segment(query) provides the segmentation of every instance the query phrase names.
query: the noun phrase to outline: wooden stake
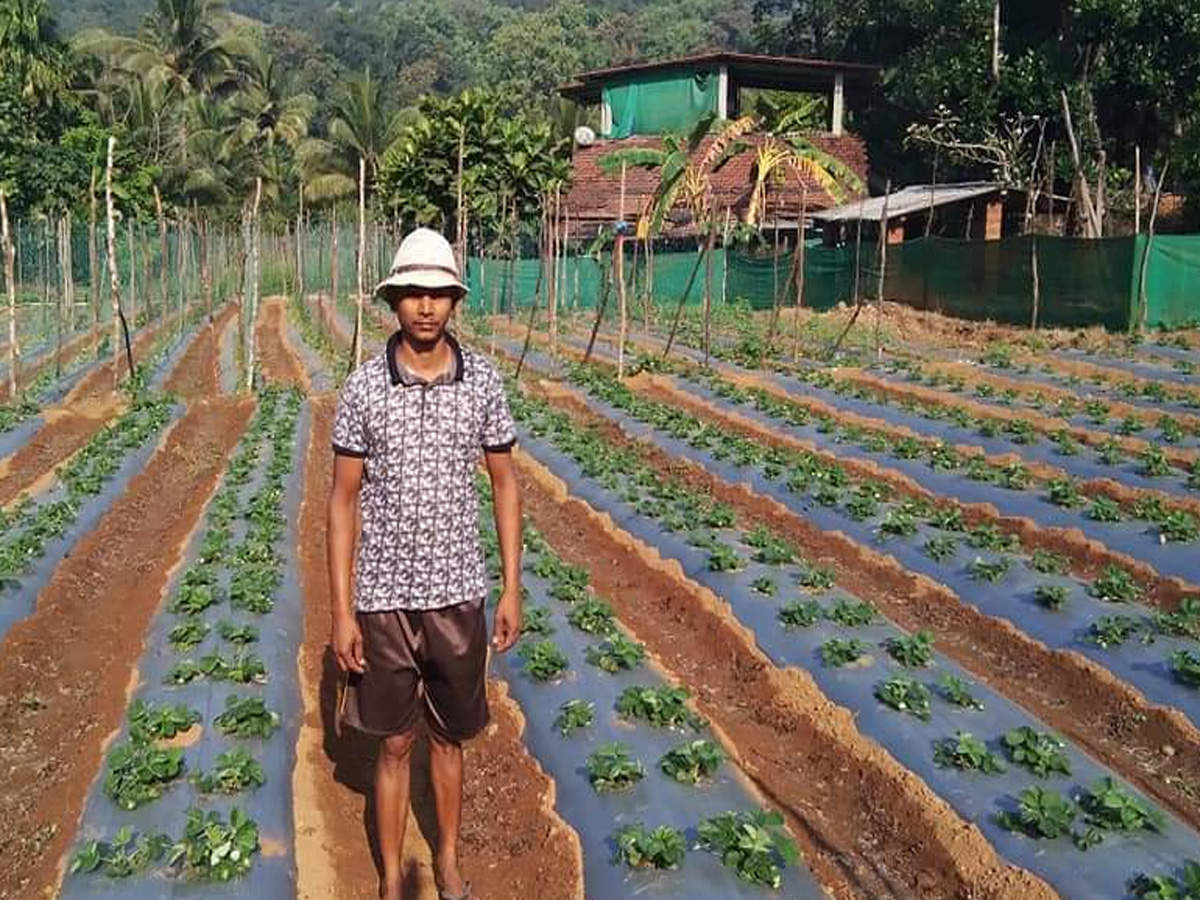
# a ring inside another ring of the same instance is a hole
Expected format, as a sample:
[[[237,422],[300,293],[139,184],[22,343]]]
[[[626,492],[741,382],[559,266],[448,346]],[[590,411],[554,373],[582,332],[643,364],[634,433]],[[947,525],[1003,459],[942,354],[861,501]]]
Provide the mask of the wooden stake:
[[[14,270],[15,255],[8,214],[7,197],[4,191],[0,189],[0,234],[3,244],[3,260],[8,308],[8,356],[9,366],[8,375],[9,395],[8,399],[10,404],[16,404],[18,354],[16,320],[16,286]]]
[[[796,300],[794,318],[793,349],[793,363],[798,363],[800,340],[801,309],[803,305],[803,294],[805,282],[805,242],[804,235],[807,207],[807,185],[802,181],[802,189],[800,213],[798,224],[794,263],[795,268]]]
[[[1147,278],[1149,260],[1155,233],[1156,219],[1163,185],[1169,165],[1168,159],[1157,181],[1150,218],[1148,226],[1147,238],[1141,261],[1139,279],[1139,313],[1137,325],[1138,331],[1145,331],[1148,316]]]
[[[247,329],[246,368],[246,377],[245,388],[248,392],[253,390],[254,377],[255,335],[259,303],[260,249],[260,232],[258,222],[262,191],[262,178],[257,176],[253,204],[250,214],[250,233],[251,237],[248,292],[249,296],[249,312]]]
[[[119,370],[117,362],[117,356],[123,332],[130,380],[134,375],[134,369],[128,325],[121,307],[119,277],[116,258],[115,215],[112,188],[113,156],[117,138],[109,135],[105,183],[108,263],[113,317],[113,390],[115,391],[119,383]]]
[[[356,315],[354,334],[354,364],[356,368],[361,365],[362,359],[363,303],[365,291],[364,272],[366,245],[365,194],[366,168],[365,158],[360,156],[359,165],[358,243],[357,262],[357,291],[355,315]]]
[[[158,224],[160,243],[160,300],[162,308],[162,315],[165,316],[169,304],[167,275],[168,257],[167,232],[160,192],[156,183],[153,187]]]
[[[98,256],[98,250],[96,245],[97,211],[98,206],[96,192],[97,170],[94,165],[91,172],[89,188],[88,256],[89,274],[89,283],[92,311],[92,339],[98,346],[99,336],[100,292],[100,276]]]
[[[879,269],[878,286],[875,307],[875,319],[874,338],[877,360],[882,360],[881,332],[882,304],[885,284],[887,253],[888,211],[890,195],[890,178],[886,181],[880,225],[879,248]]]
[[[622,379],[624,375],[624,355],[628,329],[626,285],[624,279],[624,234],[620,233],[616,237],[613,254],[614,278],[618,294],[619,312],[618,371],[617,375],[618,379]]]
[[[1031,329],[1037,330],[1039,322],[1040,290],[1040,282],[1039,263],[1037,247],[1037,235],[1032,235],[1031,240],[1031,262],[1032,284],[1032,300]]]
[[[1141,162],[1140,145],[1135,145],[1135,178],[1134,201],[1135,234],[1140,234],[1141,214]]]

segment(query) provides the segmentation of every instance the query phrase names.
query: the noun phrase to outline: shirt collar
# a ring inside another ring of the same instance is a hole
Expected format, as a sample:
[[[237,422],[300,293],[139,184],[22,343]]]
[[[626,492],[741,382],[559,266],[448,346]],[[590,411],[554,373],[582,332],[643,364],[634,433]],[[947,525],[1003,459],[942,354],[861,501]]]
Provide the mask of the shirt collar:
[[[398,330],[389,337],[386,345],[385,354],[391,386],[402,385],[406,386],[447,384],[462,381],[464,370],[463,353],[460,345],[453,335],[446,331],[445,338],[453,353],[452,369],[439,375],[428,382],[408,367],[398,361],[396,351],[401,339],[402,332]]]

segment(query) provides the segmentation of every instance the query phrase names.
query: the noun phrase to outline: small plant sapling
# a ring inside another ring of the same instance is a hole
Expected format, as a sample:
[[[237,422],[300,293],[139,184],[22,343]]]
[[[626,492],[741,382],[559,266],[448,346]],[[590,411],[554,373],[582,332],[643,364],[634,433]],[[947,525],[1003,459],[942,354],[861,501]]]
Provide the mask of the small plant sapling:
[[[562,704],[559,709],[559,713],[554,722],[554,727],[564,737],[568,737],[576,731],[589,726],[594,722],[595,714],[595,703],[580,699],[572,699]]]
[[[726,867],[734,870],[742,880],[778,890],[782,883],[782,867],[797,863],[798,853],[794,843],[784,830],[782,815],[775,811],[754,811],[747,813],[728,812],[702,821],[698,828],[700,846],[715,853]]]
[[[1140,627],[1139,622],[1131,617],[1122,615],[1102,616],[1090,624],[1085,640],[1104,649],[1109,649],[1122,645],[1131,636],[1137,633]]]
[[[278,714],[268,709],[263,698],[254,696],[240,697],[236,695],[230,695],[226,698],[224,711],[215,718],[214,723],[222,733],[229,736],[245,738],[253,737],[268,738],[279,724],[280,718]]]
[[[786,604],[779,610],[778,617],[785,630],[792,630],[811,627],[819,621],[824,615],[824,610],[818,602],[813,600],[794,600]]]
[[[251,755],[240,748],[219,754],[212,771],[195,775],[195,781],[198,788],[203,793],[233,794],[263,786],[267,780],[263,766]]]
[[[947,673],[940,678],[938,683],[939,691],[947,702],[964,709],[973,709],[980,710],[984,709],[984,704],[971,693],[969,683],[960,677]]]
[[[722,749],[710,740],[697,739],[682,744],[667,752],[660,760],[660,769],[668,776],[681,783],[696,784],[711,779],[725,758]]]
[[[1035,599],[1040,606],[1053,610],[1060,610],[1065,608],[1069,595],[1069,590],[1066,586],[1057,584],[1050,585],[1042,584],[1035,589]]]
[[[117,831],[111,842],[96,840],[87,841],[74,856],[69,870],[71,874],[99,872],[111,878],[126,878],[144,871],[153,863],[161,860],[172,845],[172,839],[164,833],[135,835],[127,825]]]
[[[678,868],[685,856],[686,844],[684,833],[669,826],[660,826],[648,831],[641,822],[622,827],[612,836],[616,847],[616,860],[632,868],[667,870]]]
[[[1200,863],[1188,859],[1182,868],[1182,881],[1166,875],[1151,875],[1140,873],[1130,881],[1130,892],[1138,900],[1197,900],[1200,896]]]
[[[550,620],[550,610],[543,606],[524,607],[521,633],[525,635],[548,636],[554,632],[554,628]]]
[[[1112,523],[1122,521],[1121,506],[1115,501],[1105,496],[1095,497],[1092,506],[1088,512],[1088,517],[1095,521]]]
[[[831,589],[836,582],[836,572],[832,567],[815,565],[807,562],[801,569],[797,577],[797,584],[813,592],[823,592]]]
[[[568,620],[571,625],[586,633],[604,636],[612,634],[616,628],[612,608],[608,603],[593,596],[588,597],[573,604],[568,614]]]
[[[183,773],[183,751],[178,748],[162,748],[149,744],[130,743],[116,746],[110,753],[107,762],[107,772],[104,783],[105,794],[121,809],[132,810],[161,797],[165,785],[177,779]]]
[[[958,544],[955,538],[947,536],[939,536],[928,539],[922,548],[925,554],[937,562],[944,562],[957,554]]]
[[[640,719],[656,727],[699,730],[705,726],[705,721],[688,707],[686,701],[691,696],[687,688],[663,686],[658,687],[640,686],[631,686],[624,689],[617,699],[616,710],[621,717],[628,719]]]
[[[200,713],[182,704],[150,704],[139,698],[132,704],[128,715],[130,739],[138,743],[150,743],[157,740],[170,739],[187,730],[200,721]]]
[[[830,619],[845,627],[861,627],[869,625],[877,620],[878,614],[873,605],[866,601],[858,601],[842,597],[837,599],[828,614]]]
[[[1000,813],[996,818],[997,823],[1006,830],[1023,833],[1032,838],[1053,839],[1070,834],[1077,812],[1073,804],[1059,793],[1035,785],[1022,791],[1018,798],[1018,807],[1015,812],[1007,811]]]
[[[974,580],[995,583],[1001,581],[1009,572],[1011,565],[1009,559],[1001,558],[993,560],[985,560],[977,556],[969,565],[968,570]]]
[[[1044,778],[1056,773],[1066,775],[1070,775],[1070,763],[1064,752],[1064,743],[1054,735],[1047,733],[1040,733],[1028,726],[1022,726],[1006,733],[1003,738],[1003,744],[1010,760],[1028,769],[1040,777]]]
[[[551,640],[525,641],[519,647],[517,652],[524,665],[524,670],[534,681],[545,682],[555,679],[568,668],[569,662],[562,650]]]
[[[1114,565],[1110,565],[1105,567],[1100,576],[1096,578],[1088,588],[1088,592],[1093,596],[1099,599],[1111,602],[1135,602],[1142,596],[1143,588],[1128,571]]]
[[[1028,564],[1030,568],[1042,574],[1066,574],[1070,567],[1069,560],[1064,555],[1039,548],[1034,550]]]
[[[913,634],[891,638],[886,643],[889,654],[902,665],[910,668],[927,666],[932,660],[934,638],[932,633],[924,629]]]
[[[709,547],[708,567],[710,571],[719,572],[737,571],[744,567],[744,562],[734,549],[728,545],[720,542],[715,542]]]
[[[217,810],[206,812],[193,808],[188,810],[184,836],[173,846],[170,861],[171,865],[180,867],[185,877],[194,880],[225,882],[248,873],[260,849],[258,825],[235,806],[230,810],[228,825]]]
[[[969,771],[975,771],[987,774],[995,774],[1007,770],[999,757],[988,749],[985,743],[967,732],[957,731],[954,737],[944,739],[935,746],[934,761],[939,766]]]
[[[823,664],[829,667],[837,668],[847,666],[867,659],[868,646],[863,642],[855,638],[847,639],[835,638],[827,641],[821,645],[820,652]]]
[[[1170,661],[1173,676],[1179,682],[1192,689],[1200,688],[1200,655],[1190,650],[1182,649],[1172,654]]]
[[[642,663],[645,657],[645,649],[643,645],[631,639],[617,630],[606,640],[597,646],[590,646],[586,652],[586,661],[610,673],[633,669]]]
[[[589,756],[586,763],[586,770],[591,784],[596,793],[616,792],[631,788],[644,777],[645,771],[641,762],[631,758],[628,746],[618,742],[610,742],[602,745]]]
[[[1112,776],[1105,776],[1096,781],[1076,800],[1088,824],[1101,830],[1126,832],[1144,830],[1160,832],[1165,829],[1167,819],[1161,811],[1143,802],[1126,790]]]
[[[892,677],[878,684],[875,689],[875,697],[886,705],[900,712],[905,712],[925,721],[931,718],[930,705],[931,696],[928,688],[916,680],[904,677]]]
[[[775,581],[771,578],[767,576],[757,576],[750,584],[751,589],[756,593],[766,596],[774,596],[778,589]]]

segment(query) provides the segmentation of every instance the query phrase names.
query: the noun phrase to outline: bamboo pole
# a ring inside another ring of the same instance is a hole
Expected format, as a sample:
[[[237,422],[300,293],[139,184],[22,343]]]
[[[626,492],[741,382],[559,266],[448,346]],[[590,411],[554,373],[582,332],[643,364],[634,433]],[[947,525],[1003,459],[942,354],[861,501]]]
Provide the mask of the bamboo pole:
[[[56,229],[57,233],[57,251],[60,261],[59,272],[61,285],[56,305],[56,335],[55,372],[56,378],[62,376],[61,361],[64,332],[64,306],[66,299],[69,275],[67,267],[63,262],[65,252],[69,252],[69,246],[64,252],[64,247],[70,239],[64,236],[66,228],[66,216],[60,216],[57,221]]]
[[[113,321],[113,389],[116,390],[119,383],[119,369],[117,358],[123,332],[130,380],[134,375],[134,368],[128,324],[121,306],[119,276],[117,268],[116,247],[115,215],[112,188],[113,160],[116,138],[110,135],[108,143],[105,183],[107,248]]]
[[[624,280],[624,233],[619,233],[616,237],[613,254],[614,278],[618,294],[619,310],[618,372],[617,377],[621,380],[624,376],[624,358],[628,327],[626,286]]]
[[[127,233],[129,276],[129,305],[130,313],[134,319],[134,326],[137,327],[137,317],[138,313],[136,296],[136,274],[135,270],[136,260],[135,240],[133,226],[133,215],[127,221]]]
[[[703,337],[704,349],[704,368],[708,368],[711,349],[711,292],[712,270],[716,230],[715,223],[710,220],[707,224],[708,228],[707,248],[705,264],[704,315],[704,333]]]
[[[1143,331],[1146,327],[1148,312],[1147,279],[1149,260],[1155,233],[1155,228],[1162,187],[1169,167],[1169,159],[1164,165],[1157,182],[1148,226],[1147,239],[1140,264],[1139,283],[1139,312],[1137,324],[1138,331]]]
[[[253,205],[250,215],[250,250],[248,287],[249,301],[249,311],[246,341],[246,378],[245,387],[248,392],[253,390],[254,376],[254,364],[255,334],[258,310],[260,242],[260,232],[258,222],[262,191],[262,178],[257,176]]]
[[[156,183],[153,188],[159,233],[160,253],[160,301],[162,308],[162,313],[165,317],[169,303],[167,270],[168,262],[167,229],[160,192]]]
[[[797,363],[799,359],[801,312],[805,280],[805,246],[804,233],[807,209],[807,188],[802,179],[801,183],[802,189],[800,213],[797,232],[797,242],[795,250],[794,263],[796,290],[796,300],[794,316],[793,347],[793,363]]]
[[[1031,329],[1037,330],[1039,321],[1040,291],[1040,282],[1039,263],[1037,247],[1037,235],[1031,235],[1031,258],[1032,294]]]
[[[15,256],[8,214],[7,197],[4,191],[0,189],[0,234],[3,244],[3,260],[8,311],[8,367],[9,403],[16,403],[18,353],[16,329],[16,286],[14,270]]]
[[[359,165],[358,220],[357,285],[354,338],[354,364],[356,368],[361,365],[362,359],[363,301],[365,289],[364,284],[364,270],[366,246],[365,196],[366,168],[365,158],[360,156]]]
[[[888,211],[890,196],[890,179],[886,180],[880,225],[879,248],[879,267],[878,286],[875,307],[874,340],[877,360],[882,360],[881,332],[882,306],[885,286],[887,254]]]
[[[548,325],[549,335],[549,347],[551,356],[556,355],[557,347],[557,262],[559,218],[560,214],[559,203],[559,193],[557,185],[550,206],[549,214],[550,218],[550,227],[548,231],[548,243],[549,251],[547,263],[549,267],[548,298],[549,321]]]

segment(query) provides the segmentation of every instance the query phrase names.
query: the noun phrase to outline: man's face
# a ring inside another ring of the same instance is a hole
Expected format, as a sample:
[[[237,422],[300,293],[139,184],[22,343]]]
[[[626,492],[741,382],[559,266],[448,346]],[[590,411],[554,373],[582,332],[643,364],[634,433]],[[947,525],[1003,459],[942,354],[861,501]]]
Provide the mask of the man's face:
[[[429,288],[409,288],[392,299],[392,307],[397,316],[401,329],[412,338],[424,342],[436,342],[444,331],[457,298],[455,293],[447,289]]]

